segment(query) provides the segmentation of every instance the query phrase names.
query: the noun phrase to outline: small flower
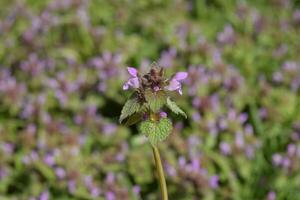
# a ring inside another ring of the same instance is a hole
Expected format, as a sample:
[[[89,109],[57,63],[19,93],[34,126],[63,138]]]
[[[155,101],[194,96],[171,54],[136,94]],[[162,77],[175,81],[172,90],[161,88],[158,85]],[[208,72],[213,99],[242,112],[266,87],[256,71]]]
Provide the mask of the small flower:
[[[182,94],[182,86],[180,81],[181,81],[187,78],[188,75],[187,72],[177,72],[174,77],[170,80],[169,85],[164,88],[170,91],[174,91],[177,90],[181,96]]]
[[[275,200],[276,198],[276,193],[273,191],[271,191],[268,193],[267,200]]]
[[[211,178],[210,176],[209,185],[212,189],[216,189],[219,185],[218,183],[219,181],[219,177],[217,175],[213,175]]]
[[[166,118],[167,117],[167,113],[165,112],[160,112],[159,114],[161,118]]]
[[[131,76],[131,77],[123,86],[123,90],[128,90],[130,86],[131,87],[134,88],[136,88],[134,89],[139,88],[139,82],[138,73],[136,69],[131,67],[127,67],[127,69],[128,71]]]
[[[228,143],[224,142],[221,142],[219,147],[221,152],[223,155],[227,155],[231,154],[232,150],[231,151],[231,147]]]

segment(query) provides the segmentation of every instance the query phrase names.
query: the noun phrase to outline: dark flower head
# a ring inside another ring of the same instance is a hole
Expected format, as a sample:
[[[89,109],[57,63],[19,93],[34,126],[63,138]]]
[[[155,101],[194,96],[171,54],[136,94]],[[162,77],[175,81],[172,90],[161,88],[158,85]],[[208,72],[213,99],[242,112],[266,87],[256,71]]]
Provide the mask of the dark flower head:
[[[152,66],[149,72],[142,76],[141,76],[135,68],[129,67],[127,69],[131,77],[128,80],[123,86],[123,90],[128,90],[130,88],[138,89],[141,91],[145,91],[149,89],[153,91],[154,92],[161,90],[174,91],[178,91],[178,93],[182,95],[182,90],[181,81],[187,78],[188,74],[187,72],[178,72],[174,75],[173,75],[171,79],[168,79],[164,77],[164,69],[160,67],[155,64],[152,64]]]

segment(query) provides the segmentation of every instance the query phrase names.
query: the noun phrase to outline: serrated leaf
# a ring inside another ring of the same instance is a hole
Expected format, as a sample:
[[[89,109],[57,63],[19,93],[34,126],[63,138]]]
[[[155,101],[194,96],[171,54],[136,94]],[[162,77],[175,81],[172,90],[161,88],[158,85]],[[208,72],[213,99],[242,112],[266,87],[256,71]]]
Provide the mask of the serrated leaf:
[[[147,137],[151,132],[152,134],[152,130],[155,129],[156,124],[153,122],[149,120],[145,120],[147,121],[143,121],[140,125],[139,128],[141,133],[145,134]]]
[[[147,104],[152,111],[155,112],[156,112],[165,105],[166,101],[166,93],[163,91],[153,92],[149,90],[145,92],[145,96],[147,103]]]
[[[157,143],[165,140],[171,132],[172,130],[172,122],[167,118],[163,118],[159,120],[161,121],[155,122],[148,120],[141,123],[140,127],[140,131],[147,136],[149,141],[151,144],[152,145],[157,145]]]
[[[131,95],[133,96],[129,99],[127,101],[122,109],[121,114],[119,121],[120,123],[126,118],[135,113],[139,111],[141,107],[140,102],[139,104],[138,99],[135,95]]]
[[[187,116],[185,112],[179,107],[178,107],[176,103],[170,100],[172,99],[168,98],[167,99],[167,105],[170,110],[176,114],[179,114],[185,117],[186,119],[187,117]]]

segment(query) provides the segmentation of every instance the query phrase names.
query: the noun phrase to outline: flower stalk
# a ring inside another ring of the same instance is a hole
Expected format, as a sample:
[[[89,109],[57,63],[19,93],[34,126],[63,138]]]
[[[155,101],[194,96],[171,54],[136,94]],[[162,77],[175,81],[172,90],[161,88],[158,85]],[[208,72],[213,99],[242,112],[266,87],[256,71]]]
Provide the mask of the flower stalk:
[[[168,195],[166,182],[164,174],[164,172],[161,160],[159,151],[157,147],[158,146],[152,146],[154,158],[157,172],[157,175],[159,180],[160,190],[161,190],[162,200],[168,200]]]

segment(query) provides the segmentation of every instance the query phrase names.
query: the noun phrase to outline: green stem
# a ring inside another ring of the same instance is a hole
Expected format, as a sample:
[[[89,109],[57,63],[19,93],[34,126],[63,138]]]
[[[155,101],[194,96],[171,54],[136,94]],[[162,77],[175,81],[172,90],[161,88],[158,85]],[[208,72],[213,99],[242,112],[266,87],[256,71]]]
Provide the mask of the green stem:
[[[162,195],[162,200],[168,200],[168,195],[166,181],[164,175],[164,173],[160,156],[158,148],[155,146],[153,146],[152,149],[153,149],[153,153],[155,161],[156,169],[157,169],[157,173],[159,180],[160,187]]]

